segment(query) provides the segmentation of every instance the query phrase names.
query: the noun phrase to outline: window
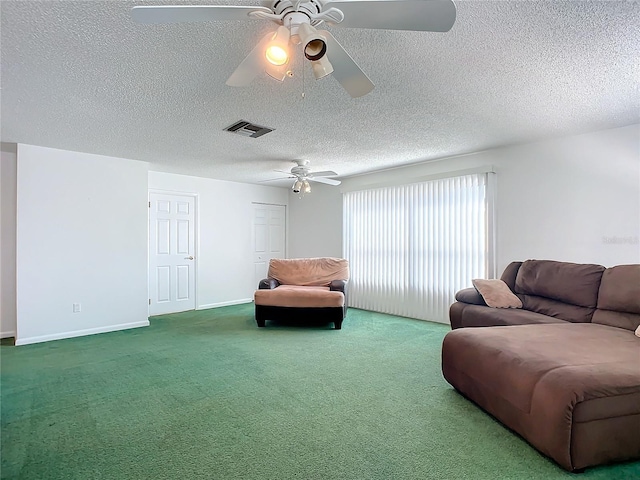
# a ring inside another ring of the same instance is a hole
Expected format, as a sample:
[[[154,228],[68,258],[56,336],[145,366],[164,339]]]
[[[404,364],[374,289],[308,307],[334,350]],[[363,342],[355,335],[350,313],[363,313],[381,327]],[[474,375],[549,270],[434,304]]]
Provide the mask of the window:
[[[448,311],[457,290],[471,286],[472,278],[488,278],[493,274],[490,231],[490,196],[488,192],[488,172],[435,180],[412,184],[345,193],[343,198],[344,226],[343,252],[350,264],[349,306],[409,317],[444,322],[448,322]]]

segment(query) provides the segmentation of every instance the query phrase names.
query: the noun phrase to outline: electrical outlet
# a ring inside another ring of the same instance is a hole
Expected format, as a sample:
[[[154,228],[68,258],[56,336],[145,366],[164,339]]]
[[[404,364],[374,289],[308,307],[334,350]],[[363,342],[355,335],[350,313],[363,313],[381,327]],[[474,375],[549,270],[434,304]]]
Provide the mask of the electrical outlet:
[[[74,303],[73,306],[73,313],[77,313],[81,312],[81,304],[79,303]]]

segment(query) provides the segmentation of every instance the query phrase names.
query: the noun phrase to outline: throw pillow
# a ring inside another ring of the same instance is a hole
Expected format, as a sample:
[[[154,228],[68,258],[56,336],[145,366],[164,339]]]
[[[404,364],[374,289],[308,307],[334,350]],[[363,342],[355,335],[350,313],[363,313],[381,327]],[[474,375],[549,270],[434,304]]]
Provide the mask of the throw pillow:
[[[484,279],[473,279],[472,282],[477,291],[481,295],[488,306],[494,308],[522,308],[522,303],[518,297],[513,293],[504,281],[497,279],[488,280]]]
[[[636,328],[635,333],[635,335],[639,337],[640,337],[640,325]]]

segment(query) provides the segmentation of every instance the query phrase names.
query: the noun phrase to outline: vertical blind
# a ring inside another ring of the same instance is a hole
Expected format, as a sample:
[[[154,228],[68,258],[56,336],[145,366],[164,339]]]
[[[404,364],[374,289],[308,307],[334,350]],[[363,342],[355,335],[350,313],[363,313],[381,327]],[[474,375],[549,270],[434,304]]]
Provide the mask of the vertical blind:
[[[442,322],[448,322],[448,311],[457,290],[471,286],[472,278],[488,278],[490,260],[488,174],[482,173],[442,179],[413,184],[345,193],[343,199],[344,224],[343,253],[350,263],[349,306],[409,317]]]

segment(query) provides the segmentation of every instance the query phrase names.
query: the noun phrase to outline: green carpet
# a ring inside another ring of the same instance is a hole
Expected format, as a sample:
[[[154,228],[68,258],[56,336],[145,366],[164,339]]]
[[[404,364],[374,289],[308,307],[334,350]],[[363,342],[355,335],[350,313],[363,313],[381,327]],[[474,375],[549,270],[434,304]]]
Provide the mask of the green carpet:
[[[593,468],[578,476],[564,471],[458,394],[441,378],[440,347],[448,326],[351,309],[340,332],[327,325],[299,327],[270,323],[263,329],[256,328],[251,304],[151,318],[151,327],[18,347],[1,346],[1,477],[25,479],[362,479],[640,479],[640,462]]]

